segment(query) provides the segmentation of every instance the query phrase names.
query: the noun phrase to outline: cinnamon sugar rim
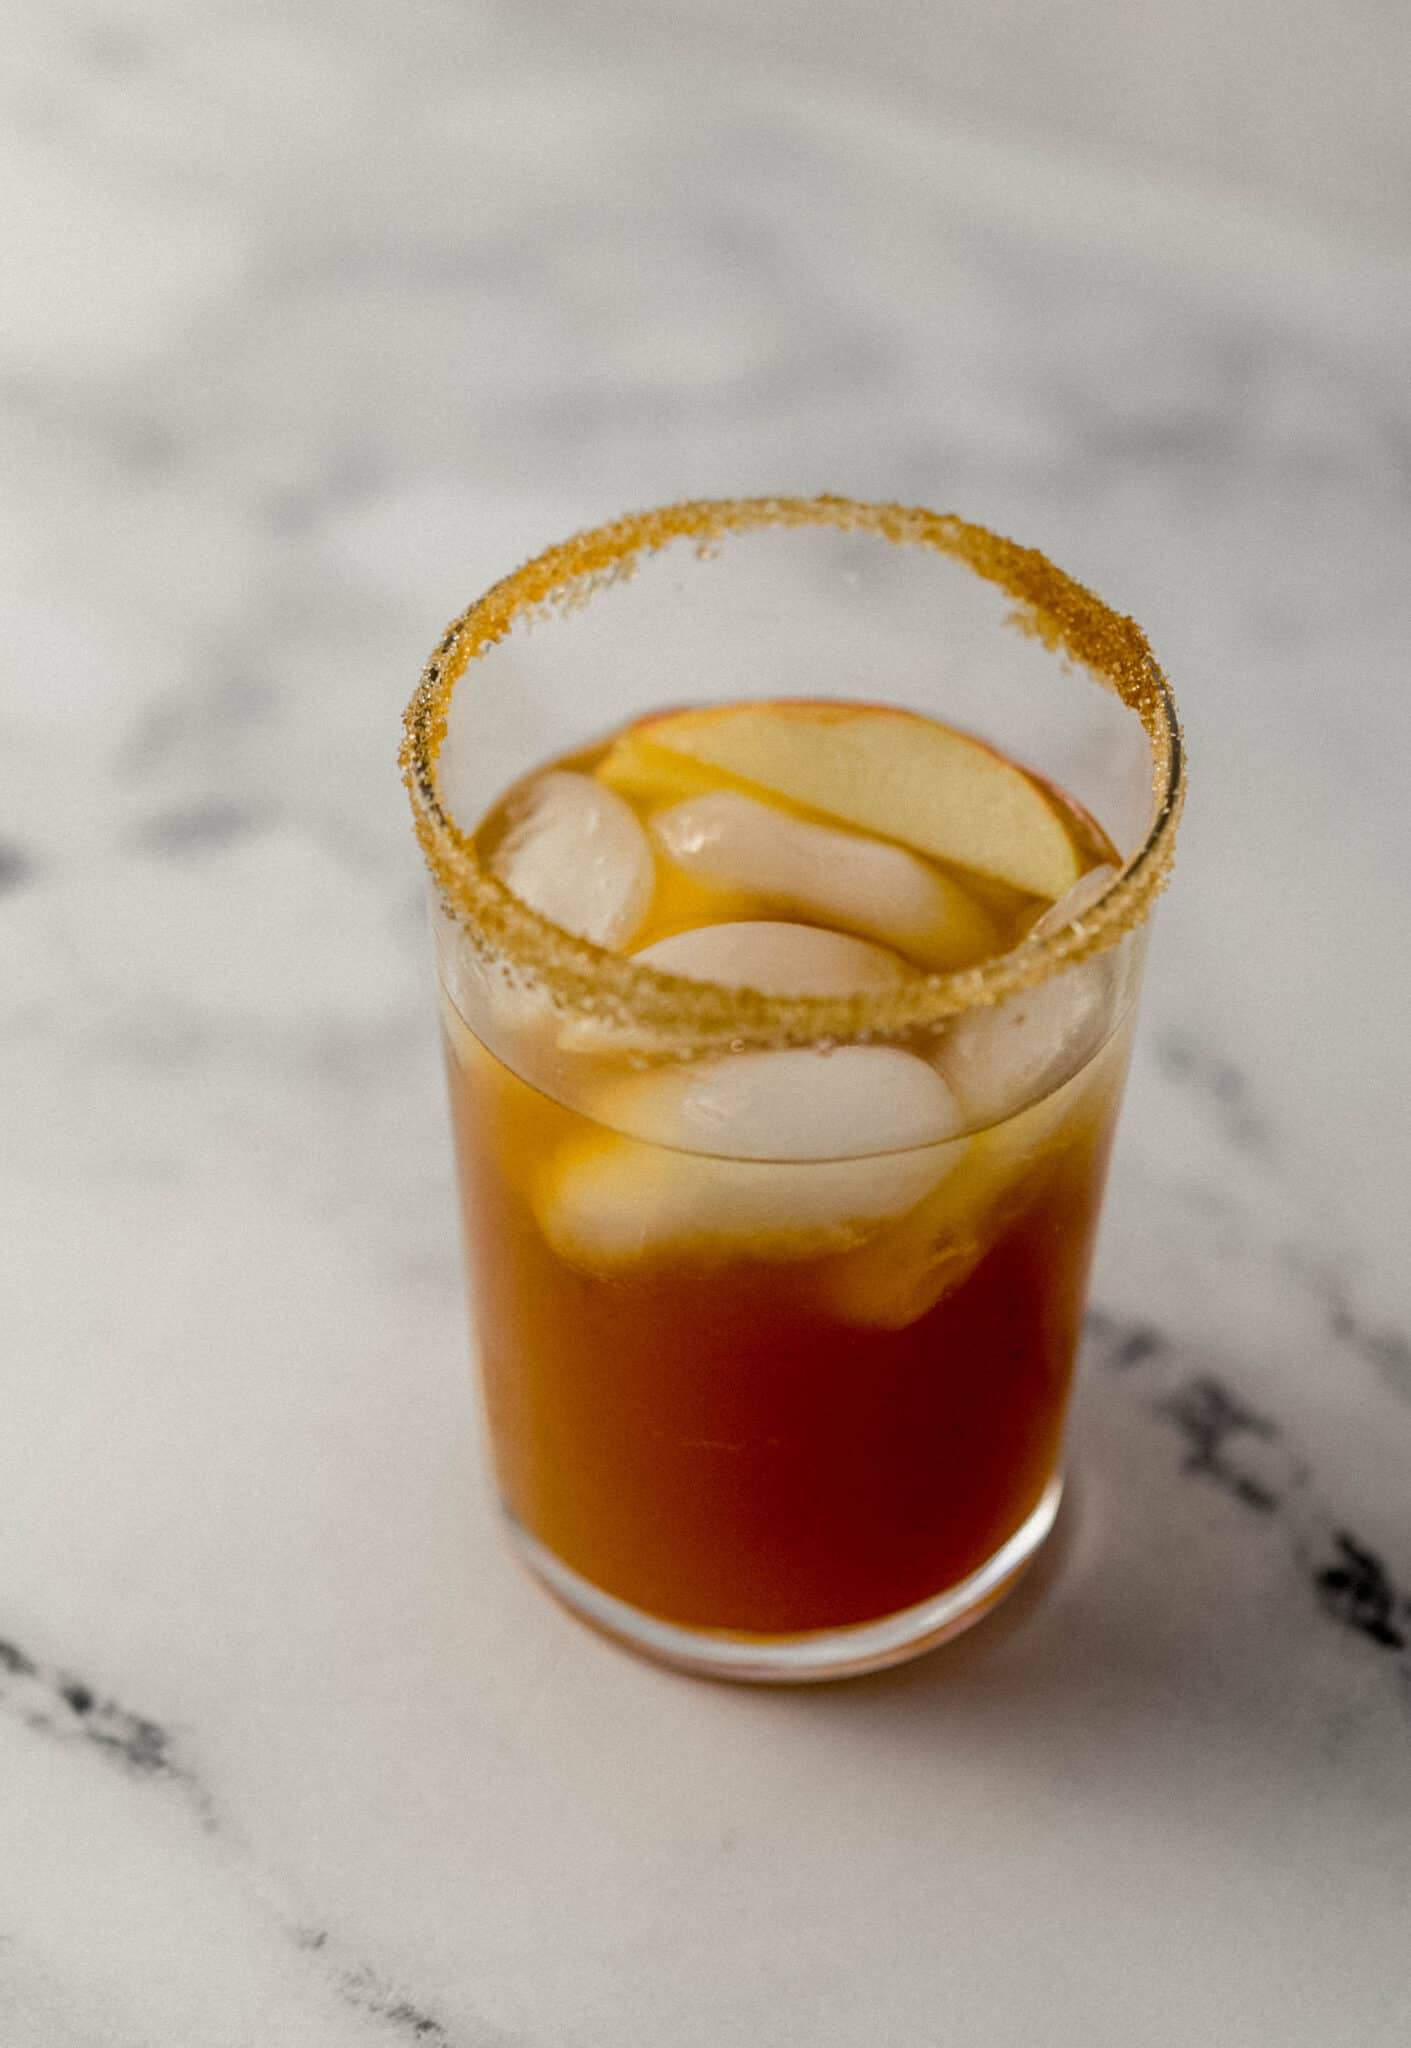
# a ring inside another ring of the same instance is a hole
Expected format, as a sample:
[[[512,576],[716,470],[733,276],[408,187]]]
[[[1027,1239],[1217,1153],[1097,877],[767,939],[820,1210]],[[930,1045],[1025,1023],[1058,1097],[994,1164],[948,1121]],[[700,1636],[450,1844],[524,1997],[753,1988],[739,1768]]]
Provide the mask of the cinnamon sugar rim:
[[[1002,1000],[1112,946],[1144,920],[1169,876],[1185,783],[1182,736],[1171,692],[1141,629],[1034,551],[949,514],[830,496],[687,502],[624,517],[551,547],[493,586],[447,629],[426,667],[405,715],[400,761],[420,843],[446,911],[456,920],[479,955],[535,982],[562,1011],[645,1032],[681,1053],[735,1045],[795,1045],[896,1036]],[[511,894],[442,803],[437,769],[452,694],[469,663],[501,641],[520,617],[575,609],[601,588],[630,575],[640,558],[684,538],[704,554],[731,533],[811,526],[870,533],[895,544],[922,545],[959,561],[1015,599],[1014,625],[1097,674],[1141,720],[1149,739],[1155,814],[1146,838],[1078,923],[959,971],[923,974],[902,984],[840,997],[777,996],[669,975],[567,933]]]

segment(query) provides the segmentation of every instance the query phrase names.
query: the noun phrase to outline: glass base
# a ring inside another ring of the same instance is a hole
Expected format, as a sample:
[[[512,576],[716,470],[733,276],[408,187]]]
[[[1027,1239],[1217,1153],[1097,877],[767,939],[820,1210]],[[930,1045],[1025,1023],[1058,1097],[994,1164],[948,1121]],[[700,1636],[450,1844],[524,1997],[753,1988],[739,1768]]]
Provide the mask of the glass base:
[[[516,1553],[542,1583],[576,1617],[630,1649],[658,1663],[699,1676],[758,1684],[823,1682],[867,1674],[912,1659],[973,1626],[1013,1588],[1054,1526],[1063,1489],[1062,1477],[1055,1474],[1028,1519],[975,1573],[931,1598],[871,1622],[785,1635],[762,1635],[678,1625],[664,1621],[602,1591],[562,1562],[506,1512],[506,1521]]]

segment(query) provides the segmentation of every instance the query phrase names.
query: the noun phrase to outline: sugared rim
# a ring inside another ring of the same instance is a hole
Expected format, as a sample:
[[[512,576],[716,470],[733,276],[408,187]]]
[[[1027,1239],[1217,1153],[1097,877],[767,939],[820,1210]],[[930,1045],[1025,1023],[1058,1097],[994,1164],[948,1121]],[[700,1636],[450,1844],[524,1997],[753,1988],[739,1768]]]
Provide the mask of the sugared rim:
[[[805,1044],[895,1036],[1004,999],[1070,964],[1108,948],[1143,921],[1169,875],[1185,784],[1182,738],[1174,699],[1141,629],[1050,563],[1043,555],[949,514],[830,496],[691,501],[624,517],[551,547],[493,586],[447,629],[427,665],[405,715],[400,761],[421,846],[443,902],[479,952],[539,984],[559,1009],[644,1033],[681,1052],[735,1044]],[[906,983],[842,997],[780,997],[668,975],[568,934],[512,895],[441,803],[437,769],[452,693],[469,663],[500,641],[523,614],[574,609],[607,584],[630,575],[639,558],[685,538],[704,553],[729,534],[809,526],[870,533],[895,544],[924,545],[959,561],[1016,600],[1015,624],[1099,675],[1141,719],[1150,743],[1155,814],[1147,838],[1077,924],[958,972],[924,974]]]

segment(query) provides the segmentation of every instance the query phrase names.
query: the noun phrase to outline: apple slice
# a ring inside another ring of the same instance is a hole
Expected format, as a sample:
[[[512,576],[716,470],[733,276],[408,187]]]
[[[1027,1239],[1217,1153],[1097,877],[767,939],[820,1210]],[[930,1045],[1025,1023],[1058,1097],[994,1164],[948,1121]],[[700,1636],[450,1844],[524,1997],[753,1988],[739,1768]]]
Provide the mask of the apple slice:
[[[644,735],[641,726],[633,726],[617,738],[593,770],[597,779],[640,809],[648,811],[726,786],[733,778],[689,759],[685,754],[656,744]]]
[[[1083,864],[1062,819],[1038,784],[1020,768],[978,740],[922,716],[891,708],[802,701],[765,701],[665,714],[633,729],[638,746],[724,771],[788,800],[1042,898],[1055,899],[1079,880]]]

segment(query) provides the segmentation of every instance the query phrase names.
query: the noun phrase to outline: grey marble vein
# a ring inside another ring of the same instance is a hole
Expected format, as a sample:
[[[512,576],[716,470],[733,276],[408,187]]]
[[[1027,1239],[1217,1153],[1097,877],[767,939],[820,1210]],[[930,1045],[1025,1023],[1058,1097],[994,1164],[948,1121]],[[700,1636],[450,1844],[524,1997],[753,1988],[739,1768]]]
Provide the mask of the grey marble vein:
[[[187,1746],[170,1728],[113,1700],[65,1668],[38,1660],[12,1640],[0,1635],[0,1712],[15,1716],[31,1734],[85,1751],[136,1781],[175,1792],[207,1833],[220,1836],[229,1849],[228,1828],[186,1754]],[[383,1973],[349,1955],[347,1945],[327,1930],[302,1927],[278,1899],[268,1876],[252,1868],[242,1878],[255,1913],[270,1920],[278,1937],[311,1958],[337,2000],[371,2019],[387,2037],[431,2043],[433,2048],[507,2048],[517,2037],[483,2025],[466,2030],[441,2020]],[[0,1996],[5,1982],[5,1937],[0,1934]],[[237,1873],[245,1859],[236,1851]]]
[[[1250,1405],[1237,1390],[1237,1369],[1201,1359],[1194,1367],[1159,1329],[1093,1309],[1087,1325],[1102,1364],[1112,1372],[1141,1381],[1151,1414],[1175,1431],[1182,1445],[1182,1470],[1188,1476],[1217,1488],[1242,1509],[1261,1517],[1278,1518],[1285,1531],[1291,1562],[1306,1579],[1322,1613],[1390,1657],[1409,1709],[1411,1703],[1411,1578],[1398,1584],[1385,1558],[1346,1528],[1338,1509],[1323,1498],[1314,1464],[1273,1418]]]
[[[1247,1074],[1233,1061],[1215,1051],[1199,1038],[1180,1033],[1169,1033],[1156,1040],[1156,1053],[1167,1074],[1177,1085],[1197,1091],[1207,1099],[1226,1139],[1236,1149],[1267,1155],[1273,1143],[1269,1117],[1257,1104],[1256,1092]]]
[[[207,1820],[210,1816],[206,1797],[186,1766],[178,1760],[171,1731],[147,1716],[139,1714],[96,1690],[89,1682],[60,1667],[39,1662],[13,1640],[0,1635],[0,1708],[18,1717],[28,1729],[62,1743],[84,1746],[136,1777],[177,1785]]]

